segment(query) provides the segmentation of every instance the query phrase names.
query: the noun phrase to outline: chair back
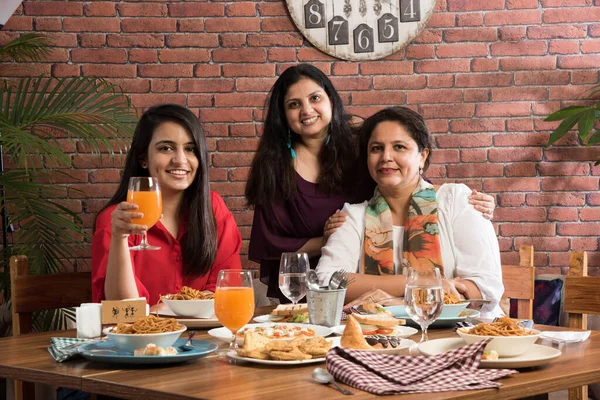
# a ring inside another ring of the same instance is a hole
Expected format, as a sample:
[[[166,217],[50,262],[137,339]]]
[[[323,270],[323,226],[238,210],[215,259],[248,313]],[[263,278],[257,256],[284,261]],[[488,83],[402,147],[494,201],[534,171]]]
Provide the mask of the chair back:
[[[81,272],[40,275],[29,275],[27,257],[23,255],[11,256],[10,263],[11,297],[12,307],[12,324],[13,336],[29,333],[32,331],[32,312],[79,306],[81,303],[90,302],[92,298],[91,285],[91,272]],[[34,398],[35,392],[33,383],[14,380],[14,399],[18,400]]]
[[[533,302],[535,291],[534,247],[530,245],[521,245],[519,249],[519,265],[502,265],[502,275],[504,287],[504,291],[503,298],[512,299],[516,299],[518,304],[518,312],[517,317],[523,319],[533,319]]]

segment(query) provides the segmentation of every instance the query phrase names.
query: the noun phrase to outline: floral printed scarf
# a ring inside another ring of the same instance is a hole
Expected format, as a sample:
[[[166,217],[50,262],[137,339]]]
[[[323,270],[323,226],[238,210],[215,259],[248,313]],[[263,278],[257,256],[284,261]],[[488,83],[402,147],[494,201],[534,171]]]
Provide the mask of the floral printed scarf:
[[[443,271],[437,212],[436,192],[433,185],[421,179],[414,191],[409,206],[409,211],[405,226],[401,271],[406,271],[408,267],[437,267]],[[365,220],[365,227],[362,269],[363,273],[378,275],[395,274],[393,247],[393,226],[391,209],[377,187],[367,206]]]

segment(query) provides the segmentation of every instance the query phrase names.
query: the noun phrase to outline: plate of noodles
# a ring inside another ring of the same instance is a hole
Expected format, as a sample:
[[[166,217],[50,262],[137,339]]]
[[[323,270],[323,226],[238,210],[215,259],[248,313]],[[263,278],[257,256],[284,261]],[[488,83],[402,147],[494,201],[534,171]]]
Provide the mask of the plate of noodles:
[[[92,361],[126,364],[144,365],[177,363],[187,361],[206,356],[217,350],[218,345],[214,343],[202,340],[193,340],[194,349],[186,351],[176,350],[177,354],[168,355],[146,356],[134,356],[133,352],[124,350],[115,345],[111,340],[85,344],[78,348],[82,356]],[[179,338],[171,345],[176,348],[186,343],[187,339]]]
[[[489,338],[493,338],[486,346],[486,352],[495,352],[500,358],[509,357],[515,357],[525,353],[537,340],[542,333],[538,330],[525,328],[519,325],[517,320],[505,316],[500,318],[496,322],[486,323],[482,323],[470,328],[460,328],[455,332],[463,339],[465,343],[469,344]]]
[[[555,348],[542,345],[534,344],[524,353],[515,357],[499,358],[495,360],[486,360],[482,359],[480,363],[480,368],[498,368],[502,369],[509,368],[525,368],[543,365],[560,356],[562,352]],[[460,338],[444,338],[440,339],[433,339],[419,344],[418,349],[420,353],[426,356],[434,356],[448,351],[453,350],[465,345],[465,342]]]
[[[140,317],[133,323],[120,323],[115,326],[105,329],[104,332],[112,343],[122,350],[132,352],[137,349],[146,347],[148,344],[152,343],[159,347],[169,347],[174,343],[187,328],[187,327],[181,324],[174,318],[163,318],[152,315]]]
[[[186,286],[182,286],[178,293],[161,296],[161,300],[175,315],[184,317],[205,318],[214,318],[214,293],[207,291],[202,291]]]

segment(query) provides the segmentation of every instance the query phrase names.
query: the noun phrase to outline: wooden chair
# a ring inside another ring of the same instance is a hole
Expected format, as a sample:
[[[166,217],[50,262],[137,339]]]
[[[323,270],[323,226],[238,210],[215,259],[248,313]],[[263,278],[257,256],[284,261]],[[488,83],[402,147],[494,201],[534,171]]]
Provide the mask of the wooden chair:
[[[580,329],[587,329],[587,314],[600,314],[600,293],[597,288],[600,287],[600,277],[594,276],[588,276],[587,253],[582,251],[575,251],[570,254],[569,267],[569,272],[565,278],[564,295],[563,299],[564,311],[568,313],[569,327]],[[588,399],[588,386],[583,386],[569,389],[568,400]]]
[[[32,312],[79,306],[81,303],[90,302],[92,298],[91,283],[91,272],[64,273],[44,275],[29,275],[27,257],[23,255],[11,256],[10,263],[11,297],[12,307],[12,322],[13,336],[29,333],[32,331]],[[35,398],[33,383],[15,380],[15,400]]]
[[[535,278],[534,255],[534,250],[533,246],[527,245],[521,245],[519,249],[520,262],[518,266],[512,265],[502,265],[502,273],[504,288],[503,299],[516,299],[518,303],[518,311],[517,318],[524,319],[533,319],[533,302],[535,291]]]

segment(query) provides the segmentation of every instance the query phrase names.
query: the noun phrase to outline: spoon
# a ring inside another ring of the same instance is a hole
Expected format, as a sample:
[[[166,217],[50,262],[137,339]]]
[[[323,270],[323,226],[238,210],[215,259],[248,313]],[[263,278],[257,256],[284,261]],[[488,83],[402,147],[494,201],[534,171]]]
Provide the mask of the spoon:
[[[195,347],[192,343],[192,338],[196,335],[196,331],[190,331],[189,333],[187,342],[178,348],[184,351],[189,351],[194,349]]]
[[[354,393],[345,388],[341,386],[335,381],[333,376],[329,372],[324,369],[318,367],[313,370],[312,377],[315,381],[323,384],[327,384],[332,383],[336,388],[338,390],[345,395],[353,395]]]
[[[318,276],[315,270],[309,270],[307,273],[306,278],[307,276],[306,283],[307,287],[311,290],[318,290],[320,289]]]

